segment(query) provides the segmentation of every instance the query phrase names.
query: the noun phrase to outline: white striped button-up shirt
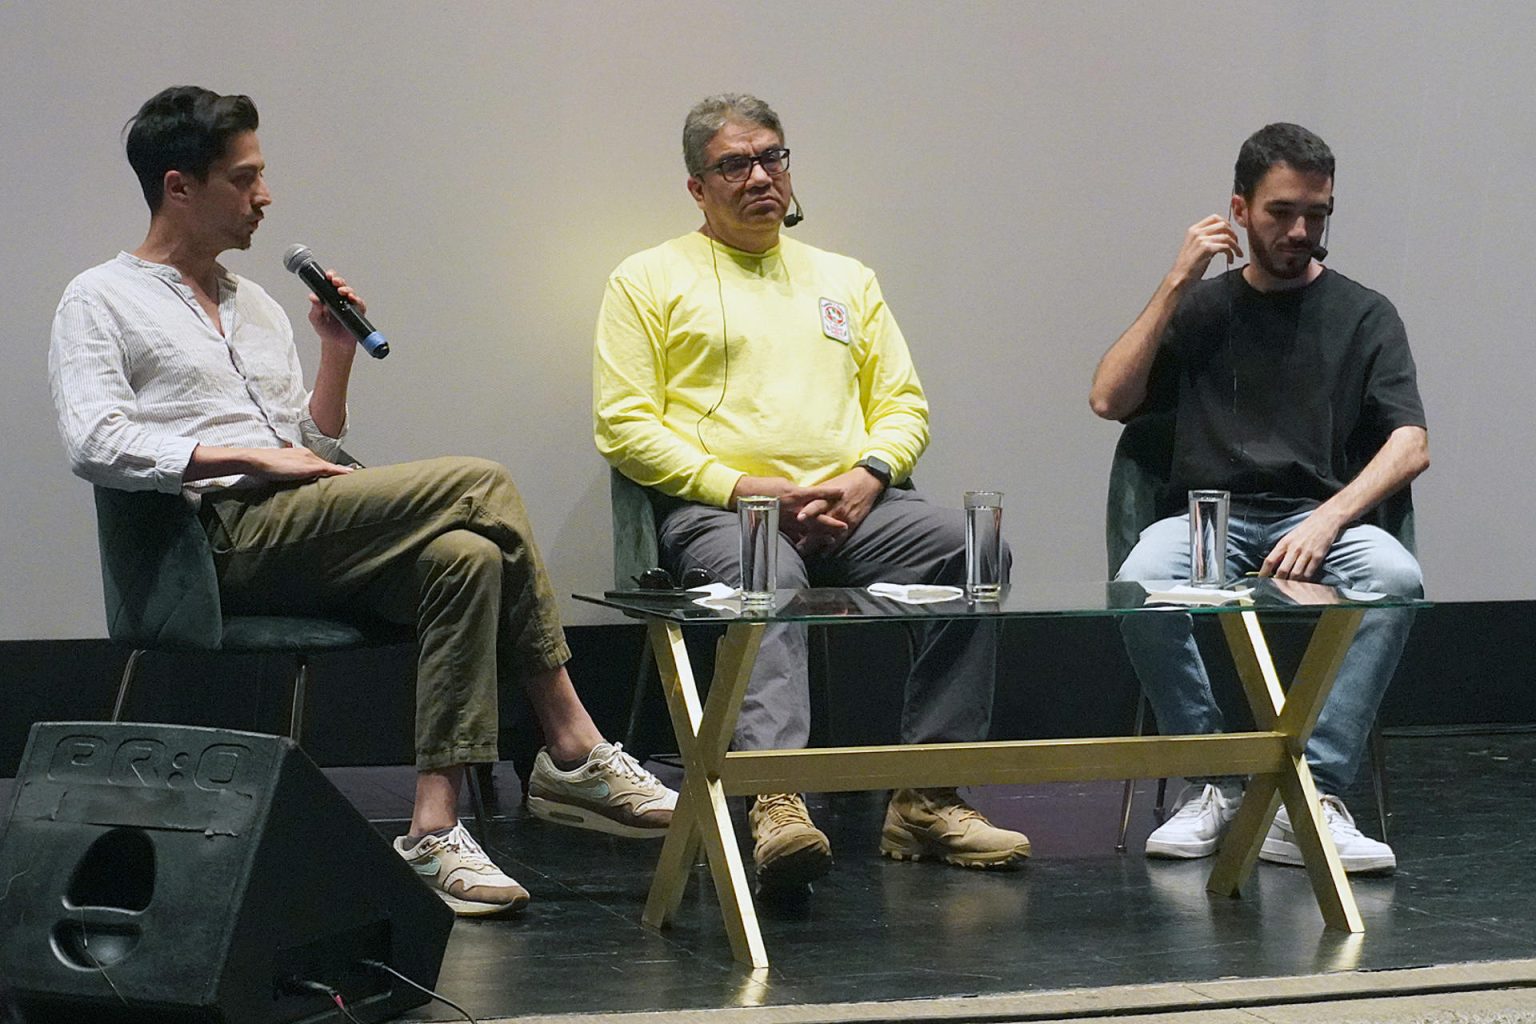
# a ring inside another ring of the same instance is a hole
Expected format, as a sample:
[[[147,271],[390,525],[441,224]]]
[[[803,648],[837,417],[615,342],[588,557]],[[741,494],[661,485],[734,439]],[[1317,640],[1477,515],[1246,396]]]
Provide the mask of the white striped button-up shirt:
[[[340,442],[323,434],[312,420],[290,322],[280,305],[255,283],[225,271],[218,284],[222,336],[176,269],[121,253],[115,259],[85,271],[67,286],[54,317],[49,357],[50,382],[60,428],[74,473],[93,483],[123,489],[194,493],[251,482],[248,477],[230,476],[183,484],[183,475],[196,445],[251,447],[305,446],[327,458],[337,458]]]

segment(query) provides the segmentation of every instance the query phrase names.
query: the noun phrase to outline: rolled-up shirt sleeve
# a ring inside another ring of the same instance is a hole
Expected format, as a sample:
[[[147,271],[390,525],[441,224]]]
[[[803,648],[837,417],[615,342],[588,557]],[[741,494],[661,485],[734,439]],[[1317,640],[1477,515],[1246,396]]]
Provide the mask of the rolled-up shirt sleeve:
[[[349,408],[344,407],[342,426],[337,435],[333,437],[324,433],[315,422],[310,411],[311,391],[305,391],[302,386],[303,374],[296,349],[290,346],[288,350],[289,376],[294,393],[291,397],[292,407],[304,410],[298,424],[303,445],[328,461],[343,462],[342,442],[347,435],[347,430],[350,419]]]
[[[49,355],[50,384],[60,429],[73,473],[95,484],[129,490],[179,491],[197,439],[153,429],[136,421],[137,399],[129,377],[130,370],[110,315],[85,296],[70,291],[61,301],[53,322]]]

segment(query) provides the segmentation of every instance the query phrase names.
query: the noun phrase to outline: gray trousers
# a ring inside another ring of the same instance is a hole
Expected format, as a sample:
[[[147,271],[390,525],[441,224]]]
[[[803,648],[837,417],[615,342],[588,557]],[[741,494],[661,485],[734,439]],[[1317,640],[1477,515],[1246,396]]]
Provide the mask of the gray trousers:
[[[803,558],[782,534],[779,539],[778,584],[782,589],[815,586],[865,586],[878,581],[964,585],[964,512],[933,505],[914,491],[888,489],[853,535],[835,553]],[[987,737],[992,712],[998,630],[996,622],[954,620],[910,624],[915,658],[906,683],[900,738],[903,743],[980,741]],[[808,632],[803,624],[770,625],[765,632],[734,734],[736,750],[800,748],[808,743],[810,719],[806,657]],[[735,511],[689,503],[665,515],[659,532],[662,563],[677,574],[694,567],[707,568],[728,584],[740,581],[739,530]],[[1004,545],[1004,578],[1012,555]]]

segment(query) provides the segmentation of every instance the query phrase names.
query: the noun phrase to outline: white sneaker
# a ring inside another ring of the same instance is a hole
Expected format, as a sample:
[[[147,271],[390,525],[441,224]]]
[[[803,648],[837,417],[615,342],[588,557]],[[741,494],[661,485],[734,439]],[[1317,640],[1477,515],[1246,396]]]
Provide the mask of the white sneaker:
[[[464,916],[481,916],[518,910],[529,902],[528,891],[497,868],[460,822],[447,835],[426,835],[410,847],[408,837],[396,838],[392,845],[396,851],[457,915]]]
[[[1395,870],[1396,862],[1394,851],[1386,844],[1363,835],[1341,799],[1332,795],[1322,795],[1321,801],[1322,810],[1342,865],[1347,873],[1379,872],[1389,873]],[[1268,862],[1303,867],[1303,860],[1286,809],[1283,805],[1279,810],[1261,848],[1260,858]]]
[[[539,751],[530,777],[527,804],[530,812],[544,820],[631,838],[663,838],[669,826],[678,796],[616,744],[599,743],[581,766],[568,772],[558,769],[546,750]]]
[[[1241,803],[1240,796],[1227,797],[1216,784],[1207,783],[1202,786],[1195,784],[1185,785],[1176,802],[1176,813],[1151,833],[1146,843],[1146,855],[1155,858],[1193,859],[1209,856],[1215,852],[1222,837]]]

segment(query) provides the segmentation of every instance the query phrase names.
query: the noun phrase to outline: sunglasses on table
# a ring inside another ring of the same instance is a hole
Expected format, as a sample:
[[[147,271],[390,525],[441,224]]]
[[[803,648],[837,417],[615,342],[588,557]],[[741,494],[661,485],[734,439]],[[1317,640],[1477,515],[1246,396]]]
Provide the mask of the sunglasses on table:
[[[718,582],[718,577],[708,569],[697,567],[686,570],[683,574],[680,582],[663,567],[653,567],[631,578],[640,590],[661,592],[666,591],[686,591]]]

